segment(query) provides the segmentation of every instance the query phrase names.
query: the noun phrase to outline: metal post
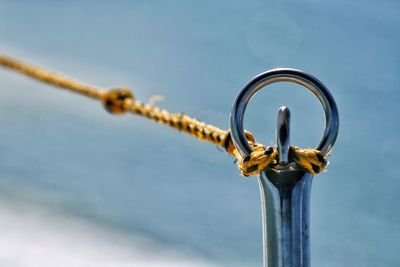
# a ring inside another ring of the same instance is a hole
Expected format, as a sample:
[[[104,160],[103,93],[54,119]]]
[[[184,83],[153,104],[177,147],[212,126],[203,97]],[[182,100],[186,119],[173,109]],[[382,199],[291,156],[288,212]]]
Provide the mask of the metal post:
[[[261,196],[263,225],[264,263],[264,267],[310,267],[310,245],[309,238],[310,234],[309,209],[312,175],[303,171],[282,171],[278,174],[271,170],[261,172],[258,178]],[[277,182],[278,178],[281,180],[286,180],[286,182]]]
[[[264,267],[310,267],[310,224],[309,220],[310,208],[310,194],[313,175],[299,168],[295,163],[290,160],[289,146],[290,124],[290,112],[285,106],[279,110],[277,130],[277,147],[279,154],[279,164],[260,173],[258,179],[261,194],[262,208],[264,255]],[[233,143],[242,156],[247,156],[251,154],[252,150],[246,138],[243,126],[244,113],[248,103],[253,95],[263,88],[273,83],[280,82],[289,82],[296,83],[309,89],[318,99],[321,103],[325,113],[325,130],[317,149],[325,156],[329,154],[335,142],[338,133],[339,117],[336,104],[328,89],[317,79],[311,75],[302,71],[293,69],[275,69],[260,74],[252,79],[239,94],[233,105],[230,120],[230,127]]]
[[[279,165],[274,169],[267,169],[259,174],[258,181],[260,189],[262,209],[263,231],[263,239],[264,249],[263,254],[265,267],[310,267],[309,220],[309,207],[312,179],[312,175],[303,171],[294,169],[296,167],[288,162],[288,158],[290,142],[290,110],[286,107],[281,107],[278,112],[276,136],[277,142],[277,148],[279,152]]]

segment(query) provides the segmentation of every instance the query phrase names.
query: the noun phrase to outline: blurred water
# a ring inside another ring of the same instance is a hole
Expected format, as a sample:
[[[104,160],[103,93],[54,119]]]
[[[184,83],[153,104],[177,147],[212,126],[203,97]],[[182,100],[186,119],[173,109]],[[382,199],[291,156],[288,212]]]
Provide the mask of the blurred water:
[[[60,214],[50,213],[46,210],[26,204],[20,205],[15,203],[7,206],[1,204],[0,209],[1,226],[0,231],[2,238],[0,256],[2,266],[13,267],[25,266],[38,267],[48,266],[111,267],[115,266],[124,267],[138,266],[159,267],[163,266],[196,267],[214,266],[208,262],[196,260],[196,256],[188,251],[177,250],[172,246],[168,247],[162,246],[136,234],[134,241],[121,234],[114,233],[72,217],[67,214]]]
[[[155,94],[162,94],[167,99],[160,105],[173,111],[184,112],[226,129],[230,107],[237,93],[251,77],[267,69],[284,66],[302,69],[315,75],[327,85],[336,99],[341,117],[341,128],[328,171],[316,178],[313,185],[311,214],[312,256],[314,266],[399,266],[400,213],[398,208],[400,183],[395,173],[400,161],[398,149],[399,114],[400,22],[398,1],[308,1],[202,1],[134,2],[68,1],[0,1],[0,51],[64,72],[71,76],[106,88],[118,85],[131,86],[136,96],[143,101]],[[110,117],[97,103],[37,83],[12,73],[0,71],[0,124],[0,193],[4,203],[32,203],[48,210],[82,218],[91,223],[128,236],[143,235],[166,247],[178,247],[224,266],[261,266],[261,222],[258,189],[255,179],[240,177],[232,159],[214,147],[142,119],[130,116]],[[284,105],[291,107],[293,120],[292,143],[303,147],[316,146],[323,131],[323,110],[309,92],[282,83],[260,93],[250,104],[245,124],[263,143],[272,144],[277,107]]]

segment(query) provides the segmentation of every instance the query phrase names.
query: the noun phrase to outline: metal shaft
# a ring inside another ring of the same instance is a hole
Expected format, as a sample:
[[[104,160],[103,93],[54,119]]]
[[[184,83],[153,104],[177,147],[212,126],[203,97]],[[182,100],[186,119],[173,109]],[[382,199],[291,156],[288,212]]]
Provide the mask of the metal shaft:
[[[264,261],[264,267],[310,267],[310,246],[309,235],[310,223],[309,214],[310,196],[312,180],[312,174],[301,171],[282,171],[278,174],[273,170],[268,170],[261,173],[258,178],[261,196],[262,207],[263,227]]]
[[[297,170],[288,160],[290,133],[290,110],[286,107],[281,107],[278,112],[276,136],[278,149],[280,153],[279,164],[275,169],[267,169],[259,175],[258,181],[260,189],[262,205],[263,229],[264,267],[310,267],[309,218],[310,195],[312,180],[312,175],[301,170]]]
[[[284,108],[279,111],[278,118],[277,143],[279,154],[278,165],[261,172],[258,179],[261,193],[262,205],[264,253],[264,267],[310,267],[309,221],[309,207],[312,175],[298,168],[296,164],[290,161],[289,138],[290,128],[289,130],[290,114],[288,108]],[[320,151],[322,155],[327,156],[330,152],[338,135],[339,119],[338,111],[335,101],[329,91],[322,82],[310,74],[296,69],[281,68],[267,71],[256,76],[244,87],[237,97],[233,105],[230,120],[230,130],[235,147],[243,157],[251,154],[253,150],[249,144],[244,130],[243,121],[244,115],[248,102],[257,92],[271,84],[281,82],[296,83],[310,90],[318,99],[322,105],[325,115],[325,128],[323,136],[316,149]]]
[[[284,107],[279,108],[278,112],[277,125],[276,135],[277,147],[279,155],[279,162],[280,164],[284,164],[288,163],[288,159],[290,142],[290,110],[286,106],[282,106]]]

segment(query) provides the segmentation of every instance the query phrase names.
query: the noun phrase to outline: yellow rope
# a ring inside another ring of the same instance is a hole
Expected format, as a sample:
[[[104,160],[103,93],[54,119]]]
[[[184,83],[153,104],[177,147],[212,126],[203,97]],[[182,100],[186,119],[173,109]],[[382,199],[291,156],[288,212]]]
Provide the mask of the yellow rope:
[[[247,157],[242,157],[238,152],[233,145],[230,132],[197,120],[181,113],[171,113],[152,104],[145,104],[136,100],[134,96],[128,88],[118,88],[107,90],[85,84],[67,77],[58,73],[46,70],[38,66],[27,63],[5,55],[0,54],[0,65],[45,83],[72,91],[79,94],[101,101],[107,111],[113,114],[122,114],[129,112],[168,126],[191,135],[201,140],[205,140],[221,147],[225,148],[228,153],[235,157],[242,174],[246,176],[254,175],[262,171],[267,167],[271,167],[277,164],[278,153],[276,148],[270,147],[266,147],[257,143],[254,137],[251,133],[246,131],[246,135],[250,145],[254,151]],[[325,157],[319,151],[312,149],[300,149],[296,147],[291,147],[289,155],[292,160],[309,172],[316,174],[324,170],[327,164]]]

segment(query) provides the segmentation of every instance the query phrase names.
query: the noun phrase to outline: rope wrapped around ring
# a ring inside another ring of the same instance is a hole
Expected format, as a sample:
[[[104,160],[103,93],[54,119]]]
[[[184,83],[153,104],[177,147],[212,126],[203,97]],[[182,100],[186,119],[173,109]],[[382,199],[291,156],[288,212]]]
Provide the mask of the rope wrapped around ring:
[[[230,133],[226,135],[224,146],[227,152],[236,158],[236,162],[243,176],[248,176],[256,175],[268,167],[275,167],[278,163],[278,152],[277,148],[269,146],[265,146],[261,144],[257,144],[255,138],[250,132],[246,131],[245,133],[252,151],[250,155],[242,157],[235,147],[234,147]],[[298,166],[315,175],[325,170],[328,162],[321,152],[315,149],[301,149],[295,146],[290,146],[289,151],[289,162],[295,162]]]

